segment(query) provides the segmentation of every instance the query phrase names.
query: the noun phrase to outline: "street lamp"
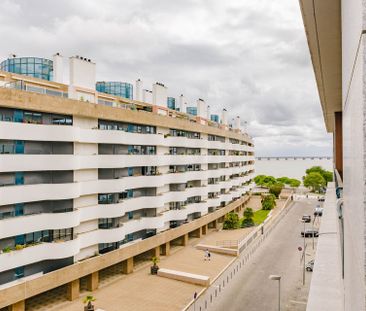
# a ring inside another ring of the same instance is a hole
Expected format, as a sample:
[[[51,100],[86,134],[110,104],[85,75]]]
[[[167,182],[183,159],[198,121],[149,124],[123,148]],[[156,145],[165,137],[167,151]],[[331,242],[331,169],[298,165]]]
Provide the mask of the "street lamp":
[[[277,281],[279,282],[278,291],[278,311],[282,310],[281,309],[281,300],[280,302],[281,296],[281,276],[277,275],[270,275],[269,278],[271,280]]]

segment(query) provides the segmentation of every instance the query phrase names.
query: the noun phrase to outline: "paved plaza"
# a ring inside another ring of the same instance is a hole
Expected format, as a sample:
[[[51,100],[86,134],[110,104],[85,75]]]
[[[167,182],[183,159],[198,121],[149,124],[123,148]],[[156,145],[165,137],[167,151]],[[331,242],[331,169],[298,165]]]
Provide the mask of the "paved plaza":
[[[189,303],[195,292],[199,293],[204,287],[156,276],[150,275],[150,261],[143,261],[138,263],[133,273],[128,275],[122,274],[121,269],[117,266],[107,269],[100,274],[99,288],[93,292],[96,307],[107,311],[134,310],[151,310],[168,311],[180,310]],[[178,246],[172,248],[170,256],[161,256],[159,267],[208,276],[213,280],[235,257],[227,255],[212,253],[212,258],[209,262],[204,260],[204,251],[195,249],[195,245],[199,244],[216,245],[217,241],[228,240],[238,240],[249,234],[254,228],[246,228],[227,231],[218,229],[209,229],[207,235],[203,235],[202,238],[191,238],[187,247]],[[83,299],[89,293],[81,287],[81,293],[79,298],[71,302],[64,298],[65,287],[51,292],[47,297],[37,297],[27,306],[27,310],[74,311],[83,310]],[[260,206],[260,197],[254,196],[248,203],[248,207],[258,210]],[[275,213],[282,207],[284,201],[279,200]]]

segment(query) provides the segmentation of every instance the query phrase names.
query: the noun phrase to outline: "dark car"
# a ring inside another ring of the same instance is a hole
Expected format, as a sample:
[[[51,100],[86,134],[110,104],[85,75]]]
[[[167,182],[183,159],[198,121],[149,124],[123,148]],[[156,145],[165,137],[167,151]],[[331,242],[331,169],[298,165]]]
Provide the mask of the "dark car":
[[[306,229],[304,234],[304,231],[301,231],[301,235],[303,238],[305,234],[305,237],[318,237],[319,235],[319,234],[318,230],[314,229]]]
[[[306,223],[310,223],[311,221],[311,216],[309,215],[303,215],[302,217],[302,221],[304,221]]]
[[[306,265],[306,271],[312,272],[314,267],[314,260],[309,261]]]
[[[322,216],[323,210],[324,209],[320,207],[316,207],[314,211],[314,216]]]

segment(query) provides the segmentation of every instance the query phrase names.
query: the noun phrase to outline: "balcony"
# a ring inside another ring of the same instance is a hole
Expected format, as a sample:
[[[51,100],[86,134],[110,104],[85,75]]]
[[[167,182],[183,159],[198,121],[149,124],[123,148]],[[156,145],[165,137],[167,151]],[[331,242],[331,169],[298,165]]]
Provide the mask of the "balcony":
[[[342,240],[341,236],[342,230],[342,223],[337,210],[337,205],[336,186],[334,182],[328,183],[325,199],[323,214],[319,234],[316,256],[307,305],[307,311],[319,311],[326,310],[339,311],[343,310],[344,302],[343,303],[344,296],[343,289],[344,287],[342,275]],[[337,183],[342,182],[338,179]]]

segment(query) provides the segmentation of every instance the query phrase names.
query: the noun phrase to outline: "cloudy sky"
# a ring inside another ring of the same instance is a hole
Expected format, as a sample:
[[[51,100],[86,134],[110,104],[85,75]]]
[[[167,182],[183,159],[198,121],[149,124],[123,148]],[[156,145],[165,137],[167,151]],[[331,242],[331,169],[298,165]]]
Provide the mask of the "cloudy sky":
[[[138,78],[142,79],[145,87],[150,88],[152,83],[158,81],[168,86],[169,96],[178,96],[182,93],[193,103],[199,98],[203,98],[211,107],[211,112],[220,112],[225,106],[231,118],[237,115],[248,122],[248,131],[255,138],[256,154],[260,156],[277,155],[331,155],[331,136],[326,133],[317,93],[298,2],[293,0],[174,0],[77,0],[46,1],[42,0],[1,0],[0,5],[0,58],[7,58],[11,52],[20,56],[34,56],[51,57],[56,51],[65,56],[80,55],[90,58],[97,63],[97,79],[133,82]]]

